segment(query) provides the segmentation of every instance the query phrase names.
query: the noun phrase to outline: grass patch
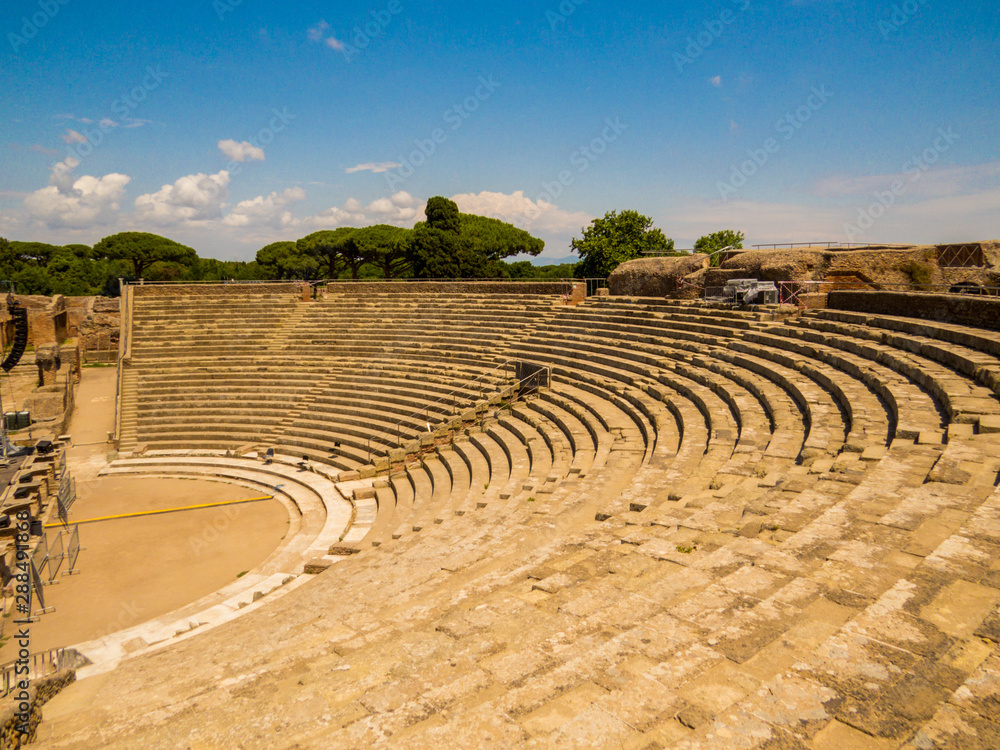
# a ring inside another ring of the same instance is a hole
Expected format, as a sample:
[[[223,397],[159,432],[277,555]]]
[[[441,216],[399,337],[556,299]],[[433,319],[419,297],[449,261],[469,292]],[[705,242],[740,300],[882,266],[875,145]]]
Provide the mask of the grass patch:
[[[679,553],[686,554],[690,554],[696,551],[694,547],[678,545],[676,548]]]
[[[243,571],[239,573],[238,573],[236,577],[239,578],[240,578],[246,575],[249,571]]]
[[[902,270],[908,274],[914,284],[923,286],[933,283],[933,267],[928,263],[916,261],[911,261],[904,266]]]

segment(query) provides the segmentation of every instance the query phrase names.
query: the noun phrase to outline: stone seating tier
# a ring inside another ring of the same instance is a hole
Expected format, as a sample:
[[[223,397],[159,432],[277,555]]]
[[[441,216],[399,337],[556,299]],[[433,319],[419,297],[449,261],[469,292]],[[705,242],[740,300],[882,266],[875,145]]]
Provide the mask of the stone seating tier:
[[[185,380],[212,362],[176,353],[159,359],[138,340],[122,414],[151,387],[162,388],[157,402],[134,411],[135,427],[175,424],[179,440],[187,423],[238,423],[258,402],[269,420],[282,402],[300,410],[307,452],[322,457],[331,430],[388,422],[417,395],[393,396],[395,390],[431,390],[433,370],[451,365],[444,341],[462,347],[461,373],[481,372],[510,357],[552,366],[554,385],[447,437],[376,482],[377,511],[351,540],[359,551],[274,605],[157,653],[124,663],[103,683],[101,723],[58,717],[47,729],[50,746],[169,746],[180,737],[192,742],[361,747],[608,747],[745,748],[996,747],[1000,742],[995,713],[1000,669],[1000,493],[1000,425],[992,408],[990,333],[826,311],[783,322],[767,311],[750,313],[640,298],[596,298],[574,308],[546,299],[532,325],[512,310],[507,335],[475,337],[475,318],[505,307],[497,298],[454,295],[440,301],[402,292],[358,297],[345,293],[298,305],[275,328],[294,339],[295,355],[285,357],[275,335],[262,355],[234,354],[240,368],[266,357],[270,374],[257,385],[230,375],[184,418]],[[375,351],[363,338],[377,335],[383,310],[407,333],[382,351],[378,374],[343,378]],[[323,371],[324,356],[341,350],[358,352],[333,378],[300,385]],[[426,311],[436,330],[393,368]],[[448,308],[469,318],[449,329]],[[297,385],[283,391],[279,375],[286,370]],[[340,471],[362,468],[359,454]],[[186,448],[202,439],[192,429]]]

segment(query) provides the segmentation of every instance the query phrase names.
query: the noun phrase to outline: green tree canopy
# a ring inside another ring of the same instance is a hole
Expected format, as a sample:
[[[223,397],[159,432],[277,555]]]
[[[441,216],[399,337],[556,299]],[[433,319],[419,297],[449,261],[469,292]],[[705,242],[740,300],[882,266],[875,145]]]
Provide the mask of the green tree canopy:
[[[633,210],[626,210],[619,213],[613,210],[601,218],[594,219],[589,227],[584,227],[582,239],[574,238],[571,242],[572,249],[579,254],[581,261],[575,268],[577,278],[605,278],[621,263],[635,259],[646,253],[668,253],[674,250],[674,240],[665,237],[659,228],[653,228],[652,219]]]
[[[62,246],[73,253],[76,257],[90,259],[92,256],[92,248],[86,245],[80,244],[67,244],[69,245]]]
[[[381,270],[383,276],[388,279],[406,275],[409,268],[409,258],[410,230],[389,225],[381,224],[354,230],[346,241],[363,261]]]
[[[459,217],[460,223],[459,235],[473,244],[474,249],[488,259],[494,261],[520,254],[536,256],[544,250],[544,241],[510,224],[497,219],[470,214],[460,213]]]
[[[6,263],[29,264],[41,266],[45,266],[53,254],[63,248],[59,246],[38,242],[9,241],[7,248],[0,257],[0,262]]]
[[[744,234],[742,232],[733,230],[722,230],[711,234],[700,237],[694,244],[694,251],[701,253],[711,254],[730,246],[735,249],[741,249],[743,245]],[[712,265],[718,266],[720,257],[721,256],[717,255],[712,258]]]
[[[460,214],[457,204],[451,200],[440,196],[436,196],[429,199],[425,208],[426,223],[430,228],[457,233],[460,229]]]
[[[450,200],[439,196],[429,199],[425,212],[427,220],[416,225],[412,231],[410,247],[411,262],[416,276],[426,278],[476,278],[505,276],[508,272],[500,259],[523,253],[537,256],[544,247],[543,241],[507,223],[492,218],[460,213],[456,204]]]
[[[256,252],[256,261],[266,278],[275,279],[311,279],[316,277],[319,267],[319,263],[314,255],[302,251],[295,241],[280,241],[267,245]]]
[[[459,278],[469,275],[475,276],[475,264],[469,254],[462,252],[459,236],[460,222],[457,204],[446,198],[436,196],[428,200],[425,210],[426,221],[418,223],[414,228],[410,244],[410,260],[415,276],[423,278]]]
[[[320,230],[298,240],[297,246],[300,253],[313,257],[317,262],[317,268],[328,278],[338,278],[345,267],[351,268],[353,277],[357,278],[358,270],[362,264],[352,249],[348,248],[346,242],[349,236],[356,230],[351,227],[344,227],[333,230]]]
[[[189,280],[219,281],[232,279],[237,281],[256,280],[267,280],[269,276],[256,260],[248,262],[236,261],[224,261],[206,258],[199,258],[198,262],[188,269]]]
[[[576,263],[571,263],[548,265],[535,265],[528,260],[501,263],[506,272],[500,275],[513,279],[528,279],[555,280],[573,278]]]
[[[141,232],[123,232],[103,238],[93,249],[94,257],[115,260],[131,261],[134,278],[142,278],[145,271],[156,263],[174,263],[188,267],[197,261],[197,255],[193,249],[162,236]]]

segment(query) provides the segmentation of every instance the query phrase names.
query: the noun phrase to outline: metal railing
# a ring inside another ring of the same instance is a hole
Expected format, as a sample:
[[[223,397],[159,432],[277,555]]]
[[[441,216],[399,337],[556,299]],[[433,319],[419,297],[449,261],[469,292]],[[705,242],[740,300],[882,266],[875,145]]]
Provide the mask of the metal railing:
[[[889,248],[908,248],[915,247],[911,244],[899,243],[847,243],[832,241],[817,241],[815,242],[791,243],[773,243],[752,245],[753,249],[773,249],[805,247],[821,247],[829,249],[853,249],[870,247],[874,249]]]
[[[81,548],[79,537],[79,524],[75,524],[70,534],[70,540],[67,547],[66,556],[68,560],[68,566],[64,575],[73,575],[80,572],[76,565]]]
[[[287,285],[307,282],[303,279],[289,279],[279,280],[275,279],[259,280],[215,280],[211,279],[193,280],[165,280],[155,281],[142,279],[134,280],[122,280],[121,282],[122,297],[126,288],[138,286],[173,286],[196,285]]]
[[[860,279],[856,282],[846,281],[780,281],[774,282],[779,290],[779,304],[788,304],[803,307],[804,303],[798,298],[803,294],[837,291],[902,292],[936,294],[978,295],[994,297],[1000,297],[1000,287],[974,285],[966,285],[960,282],[953,284],[897,284],[877,282],[871,283]],[[705,287],[705,298],[722,296],[724,287]]]
[[[501,364],[456,387],[441,397],[431,402],[426,406],[399,420],[392,427],[376,435],[368,436],[367,441],[368,460],[371,464],[373,457],[372,446],[373,440],[389,449],[390,443],[384,439],[396,435],[396,450],[402,449],[402,424],[423,415],[429,434],[434,433],[430,426],[430,407],[451,401],[451,411],[453,418],[460,415],[458,404],[458,394],[470,390],[469,386],[474,385],[519,360],[508,359]],[[473,400],[468,409],[476,411],[483,402],[488,403],[490,399],[486,394],[486,388],[481,388],[480,398]],[[513,383],[508,382],[506,388],[519,388],[524,382],[537,378],[537,371]],[[552,368],[548,365],[541,365],[547,372],[547,384],[552,385]],[[383,451],[383,457],[388,457],[391,449]]]
[[[483,394],[486,389],[479,388],[477,384],[502,369],[506,370],[507,366],[515,360],[505,360],[504,362],[470,380],[463,382],[439,398],[429,402],[426,406],[400,419],[391,427],[376,435],[369,436],[367,440],[369,460],[370,462],[372,457],[371,444],[376,440],[386,447],[390,443],[383,439],[395,434],[397,450],[402,446],[402,425],[406,422],[410,422],[421,416],[428,425],[430,421],[430,411],[431,407],[451,401],[451,411],[457,416],[458,393],[468,392],[473,386]]]
[[[58,671],[60,662],[66,652],[66,648],[55,648],[28,655],[29,669],[28,679],[44,676]],[[18,675],[16,671],[20,662],[15,661],[0,665],[0,697],[6,697],[16,688],[19,681],[26,676]]]
[[[120,279],[121,296],[120,301],[120,319],[119,352],[117,364],[115,401],[115,424],[113,437],[117,444],[121,437],[122,411],[122,395],[124,375],[124,365],[126,358],[130,358],[132,317],[132,303],[133,297],[130,286]]]
[[[279,285],[308,284],[313,287],[328,284],[353,284],[392,283],[406,284],[435,283],[498,283],[521,284],[553,284],[586,282],[588,286],[588,297],[594,290],[607,286],[607,277],[590,277],[586,278],[568,277],[546,278],[513,278],[499,277],[465,278],[443,277],[435,278],[397,277],[390,278],[375,277],[359,279],[345,278],[307,280],[303,279],[271,280],[237,280],[233,281],[211,280],[130,281],[122,281],[122,297],[126,288],[138,286],[233,285]]]
[[[608,288],[608,279],[599,277],[585,277],[587,278],[574,279],[574,281],[581,281],[586,283],[586,297],[594,296],[599,288]]]

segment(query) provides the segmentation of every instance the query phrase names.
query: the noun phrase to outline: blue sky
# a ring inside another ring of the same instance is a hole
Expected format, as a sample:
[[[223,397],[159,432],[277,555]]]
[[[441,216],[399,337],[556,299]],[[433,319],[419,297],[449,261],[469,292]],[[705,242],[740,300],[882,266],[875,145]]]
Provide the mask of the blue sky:
[[[188,243],[206,258],[249,259],[267,242],[301,237],[317,229],[378,223],[412,226],[429,196],[452,196],[463,210],[508,220],[547,240],[543,258],[562,259],[583,226],[612,209],[635,209],[650,216],[681,248],[722,227],[743,230],[748,244],[813,241],[945,242],[1000,238],[1000,16],[993,2],[790,0],[613,3],[600,0],[482,4],[393,0],[282,4],[250,0],[205,0],[166,5],[75,0],[13,1],[0,10],[0,233],[11,239],[93,243],[119,230],[152,231]]]

